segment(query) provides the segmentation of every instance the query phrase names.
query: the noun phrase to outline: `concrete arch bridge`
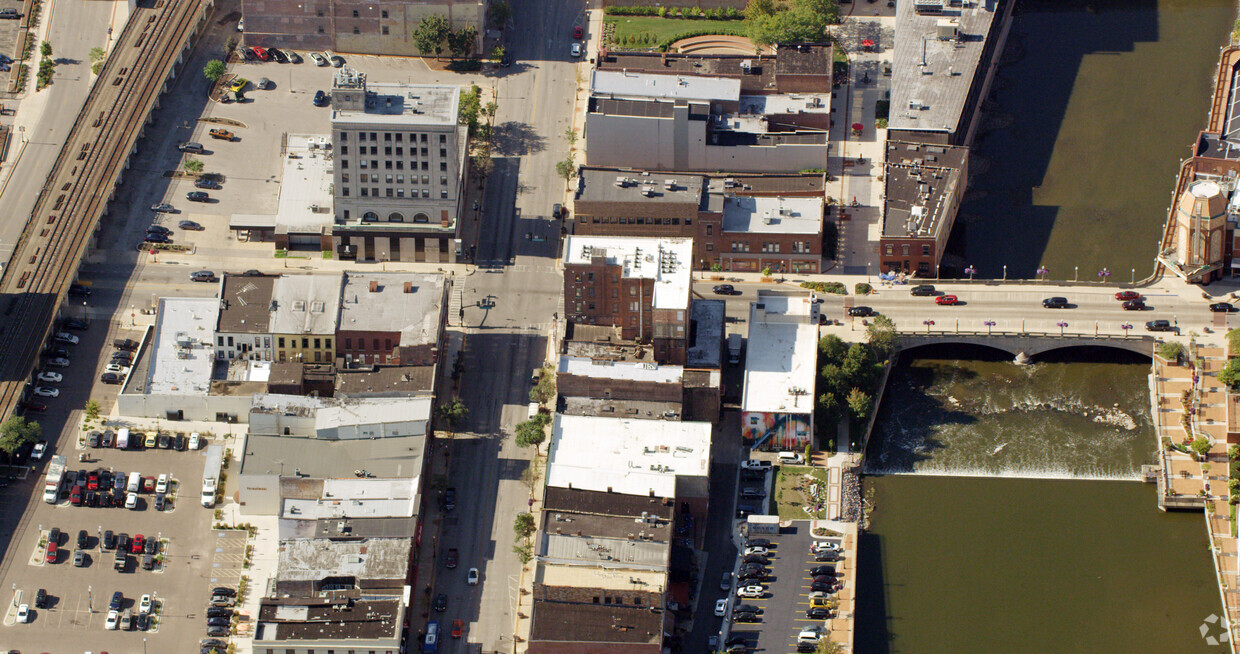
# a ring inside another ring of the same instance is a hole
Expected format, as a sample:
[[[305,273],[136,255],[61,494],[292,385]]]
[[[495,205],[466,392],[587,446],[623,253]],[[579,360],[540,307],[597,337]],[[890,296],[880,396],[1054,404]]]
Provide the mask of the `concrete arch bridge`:
[[[1009,353],[1019,363],[1024,363],[1039,355],[1055,350],[1079,347],[1106,347],[1125,350],[1147,356],[1152,356],[1156,339],[1148,335],[1130,335],[1040,334],[1001,332],[901,332],[897,334],[897,347],[901,352],[932,345],[967,345],[988,347]]]

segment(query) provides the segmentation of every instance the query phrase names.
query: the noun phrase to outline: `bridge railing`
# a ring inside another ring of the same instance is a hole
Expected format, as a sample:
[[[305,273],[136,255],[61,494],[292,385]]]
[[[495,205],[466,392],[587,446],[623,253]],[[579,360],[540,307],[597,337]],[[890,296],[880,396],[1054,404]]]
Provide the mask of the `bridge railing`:
[[[1065,340],[1119,340],[1132,342],[1153,339],[1149,335],[1140,333],[1130,334],[1065,332],[1049,331],[1048,332],[995,330],[991,331],[967,330],[910,330],[896,330],[897,338],[938,338],[963,337],[972,338],[976,337],[999,338],[1031,338]]]

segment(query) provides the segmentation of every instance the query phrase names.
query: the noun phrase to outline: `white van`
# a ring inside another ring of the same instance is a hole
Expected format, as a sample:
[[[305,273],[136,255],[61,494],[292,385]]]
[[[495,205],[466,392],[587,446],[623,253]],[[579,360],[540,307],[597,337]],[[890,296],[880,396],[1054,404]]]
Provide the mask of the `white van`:
[[[117,433],[116,448],[124,450],[129,448],[130,432],[127,427],[121,427]]]
[[[129,475],[126,490],[127,493],[136,493],[140,490],[141,482],[141,476],[139,472],[131,472]]]
[[[780,464],[803,464],[804,460],[802,455],[791,451],[783,451],[778,453],[778,459]]]

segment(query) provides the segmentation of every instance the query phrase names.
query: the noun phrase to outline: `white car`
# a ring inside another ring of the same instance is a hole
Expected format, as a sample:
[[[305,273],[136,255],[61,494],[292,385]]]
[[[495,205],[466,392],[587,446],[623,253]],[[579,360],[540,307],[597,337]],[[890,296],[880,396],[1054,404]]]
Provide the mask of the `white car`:
[[[39,441],[34,447],[31,456],[32,459],[39,460],[43,457],[46,451],[47,445],[46,441]]]
[[[766,471],[772,469],[772,464],[768,461],[752,460],[742,461],[741,465],[742,469],[751,470]]]
[[[54,357],[47,360],[47,365],[54,367],[68,367],[70,364],[70,360],[66,358],[62,357]]]
[[[59,396],[59,390],[55,388],[36,386],[33,390],[34,394],[41,397],[50,398],[54,398]]]
[[[479,572],[477,568],[469,568],[467,575],[467,583],[470,585],[477,585],[479,580]]]
[[[127,494],[125,501],[125,508],[131,510],[138,510],[138,497],[137,493],[132,492]]]
[[[159,475],[156,485],[155,490],[156,493],[166,493],[168,488],[169,476],[165,473]]]
[[[190,435],[188,446],[188,449],[192,450],[196,450],[200,448],[201,442],[201,437],[199,433],[195,432]]]
[[[764,547],[749,547],[744,550],[743,555],[745,556],[754,555],[765,556],[769,555],[769,550]]]
[[[816,643],[821,638],[818,626],[809,626],[801,629],[798,635],[798,641],[804,643]]]
[[[47,371],[48,372],[40,372],[37,376],[37,381],[44,383],[59,383],[63,381],[63,376],[59,373]]]
[[[104,372],[117,373],[124,373],[129,369],[126,367],[116,363],[112,363],[107,365]]]
[[[752,586],[747,586],[739,587],[736,592],[737,596],[743,598],[761,598],[765,595],[764,587],[757,585]]]
[[[18,608],[16,618],[16,622],[21,623],[28,623],[30,619],[29,604],[21,604]]]
[[[79,339],[77,336],[64,332],[57,332],[53,338],[56,342],[64,344],[75,345],[79,344]]]
[[[119,614],[117,610],[110,610],[107,615],[104,627],[107,630],[118,630]]]
[[[316,52],[310,52],[309,55],[312,60],[316,65],[321,67],[329,65],[327,60],[320,53]]]
[[[582,45],[579,43],[573,43],[570,49],[570,53],[572,57],[580,57],[582,54]]]
[[[720,599],[716,601],[714,609],[714,614],[719,617],[726,616],[728,601],[725,597],[725,599]]]
[[[329,51],[323,51],[323,55],[332,67],[342,67],[345,63],[343,58]]]
[[[817,553],[827,551],[839,551],[839,545],[830,541],[816,541],[811,546],[811,553]]]
[[[150,613],[152,609],[152,598],[150,594],[145,594],[140,598],[139,615],[146,615]]]

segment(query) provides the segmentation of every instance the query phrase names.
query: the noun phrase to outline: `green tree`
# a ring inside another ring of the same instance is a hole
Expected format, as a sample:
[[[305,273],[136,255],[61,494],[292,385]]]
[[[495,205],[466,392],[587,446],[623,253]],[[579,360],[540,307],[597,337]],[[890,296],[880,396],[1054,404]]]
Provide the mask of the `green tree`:
[[[532,402],[546,403],[551,401],[555,398],[557,394],[555,374],[551,368],[547,367],[542,369],[537,383],[531,390],[529,396]]]
[[[828,638],[821,638],[818,642],[815,654],[845,654],[845,650],[841,644]]]
[[[574,161],[570,155],[563,160],[556,163],[556,170],[558,175],[568,181],[576,176],[576,166]]]
[[[518,514],[515,518],[513,526],[514,531],[519,538],[529,538],[536,530],[536,526],[534,518],[532,514],[528,512],[523,512]]]
[[[877,381],[877,364],[873,349],[866,345],[859,343],[855,343],[849,348],[841,368],[853,385],[866,389],[873,388]]]
[[[13,416],[0,425],[0,449],[11,456],[22,447],[37,440],[41,434],[41,428],[38,422],[30,421],[21,416]]]
[[[817,407],[824,418],[839,418],[841,409],[838,397],[830,393],[823,393],[818,397]]]
[[[1183,352],[1184,348],[1182,344],[1176,341],[1166,341],[1158,345],[1157,350],[1160,357],[1169,361],[1177,361]]]
[[[106,54],[105,50],[100,47],[94,47],[89,52],[89,57],[92,62],[95,62],[103,60]]]
[[[1209,452],[1211,448],[1211,442],[1205,436],[1199,436],[1191,443],[1190,447],[1200,458],[1204,458]]]
[[[53,49],[49,41],[42,41],[40,48],[40,51],[43,58],[51,58],[53,53]]]
[[[820,368],[819,391],[835,395],[837,398],[846,396],[848,390],[852,385],[851,380],[841,364],[828,363]]]
[[[449,36],[451,29],[447,20],[443,15],[434,14],[423,19],[412,33],[415,46],[423,56],[433,53],[437,59],[443,50],[444,42]]]
[[[481,89],[476,85],[472,85],[469,89],[460,95],[458,114],[458,123],[468,126],[468,130],[471,135],[478,129],[478,119],[481,109],[480,97],[481,93]]]
[[[471,26],[467,26],[459,30],[450,31],[447,36],[448,49],[456,56],[464,58],[472,56],[477,36],[477,30]]]
[[[546,434],[545,429],[551,422],[550,414],[540,413],[530,419],[517,424],[516,429],[515,443],[521,447],[537,447],[545,440]]]
[[[450,429],[455,430],[460,426],[463,425],[469,414],[469,409],[459,397],[454,397],[451,401],[440,405],[437,408],[438,416],[447,423]]]
[[[204,67],[203,74],[207,79],[213,83],[217,82],[227,72],[227,66],[222,60],[210,60]]]
[[[193,158],[189,158],[184,162],[183,166],[186,171],[193,173],[201,173],[204,168],[204,164],[201,160]]]
[[[850,346],[839,337],[833,334],[830,334],[820,339],[818,345],[818,356],[820,365],[828,363],[842,363]]]
[[[875,355],[880,359],[886,360],[895,350],[896,336],[894,323],[888,316],[880,315],[873,318],[867,328],[867,341],[874,350]]]
[[[826,38],[826,26],[839,22],[838,0],[750,0],[745,10],[745,24],[747,35],[758,46],[778,43],[823,42]]]
[[[1235,390],[1240,384],[1240,358],[1231,358],[1217,375],[1217,379],[1221,382],[1227,385],[1230,389]]]
[[[872,400],[869,394],[863,391],[859,388],[854,388],[848,394],[847,399],[850,415],[859,422],[868,418]]]
[[[84,404],[84,409],[88,421],[93,421],[99,418],[101,408],[97,400],[90,399]]]

